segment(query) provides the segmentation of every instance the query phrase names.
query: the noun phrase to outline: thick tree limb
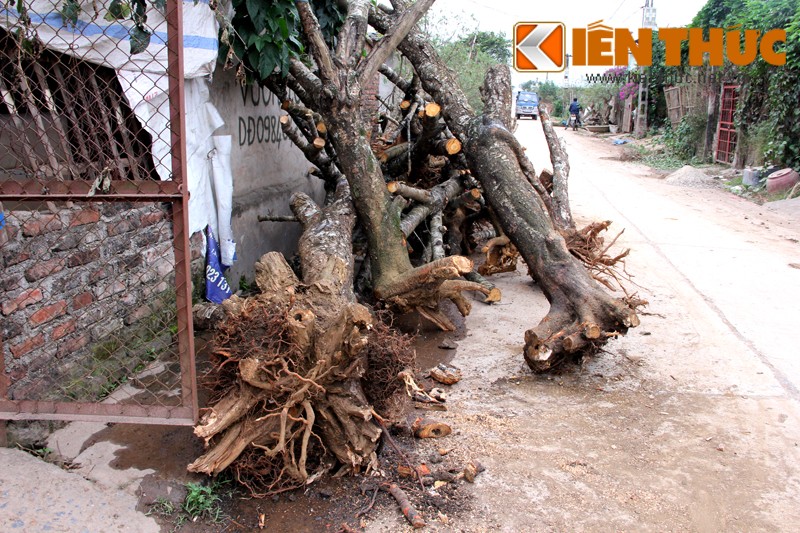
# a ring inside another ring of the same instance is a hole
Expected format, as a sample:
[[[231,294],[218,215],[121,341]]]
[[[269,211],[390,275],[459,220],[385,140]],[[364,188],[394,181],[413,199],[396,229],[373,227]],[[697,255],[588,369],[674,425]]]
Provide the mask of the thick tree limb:
[[[290,69],[290,73],[296,83],[304,89],[305,93],[316,100],[322,92],[322,83],[318,77],[304,64],[297,58],[291,58],[289,63]]]
[[[410,235],[419,224],[430,216],[432,213],[443,210],[446,205],[453,199],[457,197],[463,190],[457,178],[450,178],[449,180],[430,189],[430,200],[414,207],[402,220],[401,225],[401,230],[405,236]]]
[[[303,30],[308,40],[310,51],[317,65],[320,74],[320,78],[323,83],[331,83],[336,84],[338,81],[330,52],[325,42],[318,22],[308,1],[295,1]],[[298,81],[303,81],[298,78]],[[367,0],[360,0],[364,2]]]
[[[572,233],[576,230],[569,203],[568,185],[569,167],[568,156],[552,126],[552,122],[547,111],[543,110],[540,117],[542,126],[549,149],[553,170],[551,199],[552,197],[552,217],[559,230],[566,236]]]
[[[500,105],[489,104],[489,116],[476,117],[459,87],[453,72],[447,69],[431,45],[420,32],[412,30],[398,48],[414,66],[424,90],[443,106],[443,115],[451,131],[462,141],[470,167],[483,186],[487,201],[498,216],[507,235],[523,256],[531,273],[551,303],[550,312],[540,324],[526,333],[525,359],[534,371],[544,371],[559,363],[571,352],[591,347],[602,339],[619,334],[638,324],[638,318],[630,306],[606,293],[577,259],[571,255],[565,241],[555,226],[545,202],[536,185],[525,179],[524,158],[518,157],[521,149],[513,136],[497,133],[503,130],[507,133],[505,116],[510,116],[510,109],[503,111]],[[588,325],[597,325],[604,333],[600,340],[579,344],[571,336],[582,331]],[[370,24],[380,31],[389,26],[397,15],[389,15],[377,8],[370,11]],[[503,88],[487,87],[483,94],[496,94],[498,90],[510,92],[509,85],[503,81]],[[487,76],[488,85],[509,78],[508,74],[498,72],[499,76]],[[504,99],[501,106],[508,106]]]
[[[336,55],[340,63],[351,68],[355,66],[358,60],[365,48],[365,42],[368,25],[367,17],[370,4],[370,0],[348,0],[347,3],[348,8],[346,17],[338,36]]]
[[[366,85],[372,78],[380,67],[395,50],[399,44],[433,4],[435,0],[417,0],[410,8],[406,10],[393,26],[385,33],[383,37],[368,55],[366,61],[360,65],[359,72],[361,84]],[[367,10],[364,15],[366,25],[366,17],[369,8],[367,3]]]

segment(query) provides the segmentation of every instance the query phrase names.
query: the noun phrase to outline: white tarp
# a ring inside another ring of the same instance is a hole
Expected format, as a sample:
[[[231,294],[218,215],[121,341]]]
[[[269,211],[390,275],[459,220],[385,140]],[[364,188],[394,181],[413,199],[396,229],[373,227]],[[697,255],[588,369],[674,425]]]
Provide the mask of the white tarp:
[[[65,4],[64,0],[22,0],[31,28],[46,47],[96,64],[101,64],[115,69],[162,74],[167,73],[167,25],[163,14],[148,1],[147,20],[146,27],[152,34],[149,45],[142,53],[131,55],[129,33],[134,23],[129,20],[110,22],[104,18],[111,0],[79,0],[81,9],[76,24],[64,19],[60,12]],[[183,4],[184,56],[184,74],[187,79],[212,75],[218,51],[217,24],[214,11],[210,9],[208,0],[184,0]],[[0,3],[0,25],[11,30],[21,26],[18,1]]]
[[[63,8],[64,0],[22,0],[29,23],[28,27],[47,48],[115,69],[125,95],[134,113],[153,138],[152,152],[156,169],[162,180],[170,179],[171,167],[167,65],[167,27],[164,15],[148,1],[146,28],[152,33],[149,44],[143,52],[130,55],[130,32],[134,22],[127,20],[111,22],[105,19],[106,7],[99,0],[84,0],[79,2],[81,9],[76,24],[65,20],[59,11]],[[189,230],[191,235],[209,225],[220,240],[222,263],[230,267],[236,254],[230,225],[232,198],[232,183],[229,137],[214,138],[213,134],[224,122],[209,98],[208,81],[215,68],[218,51],[218,27],[214,11],[209,6],[209,0],[184,0],[183,5],[183,27],[187,162],[187,182],[189,193]],[[21,27],[18,2],[0,3],[0,25],[10,30]]]

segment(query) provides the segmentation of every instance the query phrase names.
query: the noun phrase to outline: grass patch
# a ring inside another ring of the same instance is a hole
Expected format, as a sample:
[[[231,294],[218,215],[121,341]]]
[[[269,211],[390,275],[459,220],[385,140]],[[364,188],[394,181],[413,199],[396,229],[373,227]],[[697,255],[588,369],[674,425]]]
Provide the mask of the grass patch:
[[[193,521],[200,519],[208,519],[216,523],[221,521],[223,515],[220,505],[222,499],[220,493],[223,486],[228,481],[215,480],[207,485],[191,482],[186,485],[188,491],[182,506],[182,511]]]
[[[170,523],[172,527],[170,531],[175,532],[181,529],[184,524],[202,522],[221,523],[226,517],[221,505],[224,501],[232,498],[234,491],[230,479],[224,478],[215,478],[207,483],[199,482],[190,482],[185,485],[187,492],[183,502],[179,505],[166,498],[161,497],[151,504],[146,514],[150,516],[156,516]]]

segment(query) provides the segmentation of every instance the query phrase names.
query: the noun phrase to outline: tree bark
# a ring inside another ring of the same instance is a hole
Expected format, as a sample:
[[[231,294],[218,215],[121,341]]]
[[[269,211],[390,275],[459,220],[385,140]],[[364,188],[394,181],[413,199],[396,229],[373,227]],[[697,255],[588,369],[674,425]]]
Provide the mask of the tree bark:
[[[439,316],[438,303],[441,298],[452,298],[452,290],[439,290],[442,283],[448,278],[455,278],[472,270],[471,259],[459,257],[442,259],[446,265],[433,280],[425,268],[414,269],[411,264],[402,231],[400,206],[392,201],[378,161],[366,139],[369,128],[361,116],[361,84],[365,82],[362,74],[377,71],[378,65],[374,64],[377,53],[368,55],[364,61],[359,62],[360,50],[354,43],[361,39],[352,34],[362,30],[361,17],[366,14],[364,1],[352,2],[342,32],[339,37],[338,60],[333,67],[331,55],[319,33],[319,26],[308,3],[296,2],[304,32],[308,36],[312,54],[319,67],[319,79],[315,81],[298,61],[293,61],[293,74],[308,94],[317,99],[318,109],[327,127],[327,135],[337,154],[337,165],[348,180],[359,219],[367,237],[374,296],[404,310],[426,307],[426,316]],[[421,6],[430,4],[432,0],[425,0],[399,16],[382,31],[390,43],[399,41],[422,14]],[[465,290],[485,290],[480,285],[466,286]],[[383,49],[380,40],[375,49]],[[459,303],[459,310],[467,308]]]
[[[633,310],[621,300],[614,298],[602,289],[578,260],[571,255],[564,239],[554,223],[546,203],[549,199],[537,179],[531,179],[532,167],[519,144],[508,128],[511,120],[510,95],[510,76],[507,65],[495,67],[489,71],[482,93],[488,97],[484,116],[476,116],[459,87],[454,74],[438,56],[430,42],[419,31],[411,31],[398,48],[414,66],[423,88],[443,108],[443,115],[451,131],[462,143],[473,174],[483,185],[487,201],[497,215],[506,234],[521,253],[534,279],[540,286],[551,305],[548,315],[535,327],[526,332],[524,353],[527,364],[536,372],[546,371],[561,362],[570,354],[583,352],[613,336],[625,333],[629,327],[638,325],[638,318]],[[370,10],[370,24],[380,32],[391,23],[392,16],[377,8]],[[399,1],[394,4],[397,12],[406,2]],[[602,333],[596,336],[598,328]]]
[[[306,194],[298,193],[292,197],[292,210],[304,228],[299,244],[302,283],[279,253],[266,254],[257,264],[257,283],[262,293],[246,300],[232,298],[225,303],[228,315],[216,344],[226,355],[228,363],[237,362],[237,379],[225,395],[203,414],[194,434],[212,444],[210,450],[187,467],[190,471],[217,474],[231,465],[248,449],[254,454],[248,461],[279,459],[281,466],[272,473],[287,486],[303,485],[310,477],[307,467],[310,439],[321,438],[325,448],[343,464],[357,471],[371,464],[381,431],[372,421],[372,410],[363,393],[361,379],[366,366],[365,353],[373,318],[366,308],[356,303],[352,290],[353,262],[351,241],[355,215],[346,181],[341,179],[332,204],[320,209]],[[262,341],[253,338],[252,324],[267,315],[271,317],[263,324],[281,328],[284,341],[277,341],[267,331],[261,330],[267,337]],[[259,470],[246,461],[237,468]],[[268,349],[262,348],[271,341],[278,343]]]

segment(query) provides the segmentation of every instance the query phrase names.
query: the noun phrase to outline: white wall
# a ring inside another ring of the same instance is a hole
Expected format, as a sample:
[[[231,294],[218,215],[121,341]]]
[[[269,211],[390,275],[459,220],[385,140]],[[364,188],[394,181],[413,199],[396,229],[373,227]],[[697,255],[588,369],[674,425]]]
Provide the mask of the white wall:
[[[311,166],[302,154],[282,132],[278,119],[284,113],[280,108],[280,102],[268,90],[252,86],[241,87],[235,80],[234,72],[218,69],[211,85],[211,98],[227,124],[216,131],[216,135],[232,134],[232,169],[234,186],[232,224],[234,237],[237,243],[237,261],[227,274],[233,288],[237,287],[240,276],[244,275],[252,281],[254,263],[266,252],[277,250],[289,257],[295,252],[300,230],[299,224],[282,222],[257,222],[258,214],[290,215],[289,200],[292,193],[299,190],[309,193],[320,202],[323,197],[322,181],[307,174]]]

